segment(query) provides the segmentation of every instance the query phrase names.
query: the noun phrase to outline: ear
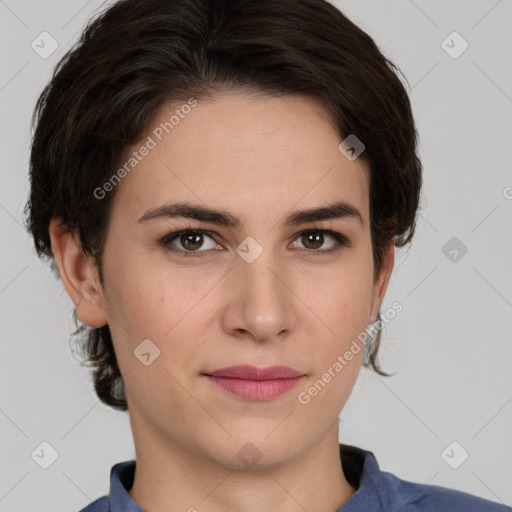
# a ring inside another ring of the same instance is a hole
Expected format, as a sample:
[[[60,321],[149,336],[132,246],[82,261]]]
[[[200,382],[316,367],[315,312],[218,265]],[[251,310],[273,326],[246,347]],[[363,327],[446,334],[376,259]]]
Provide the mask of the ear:
[[[103,327],[108,323],[103,306],[103,294],[96,266],[92,257],[85,254],[81,247],[77,230],[71,231],[67,225],[61,223],[61,218],[53,218],[50,222],[49,231],[53,253],[55,257],[63,284],[68,294],[74,303],[78,317],[83,324],[96,328]]]
[[[384,254],[382,267],[374,283],[372,302],[369,321],[372,323],[376,321],[377,315],[381,304],[384,298],[392,272],[394,264],[395,242],[396,237],[393,237],[390,242]]]

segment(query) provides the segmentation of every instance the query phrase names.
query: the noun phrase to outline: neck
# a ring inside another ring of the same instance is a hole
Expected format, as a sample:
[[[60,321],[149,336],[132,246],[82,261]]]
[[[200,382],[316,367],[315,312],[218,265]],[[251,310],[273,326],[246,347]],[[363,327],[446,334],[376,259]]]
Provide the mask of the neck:
[[[141,508],[155,512],[197,512],[206,509],[210,512],[237,512],[242,509],[246,512],[264,512],[285,510],[291,512],[309,510],[317,512],[333,512],[342,506],[357,490],[347,482],[343,472],[339,453],[337,420],[319,443],[297,455],[291,462],[262,469],[251,468],[231,469],[200,453],[194,453],[166,438],[165,442],[157,435],[148,435],[148,429],[144,428],[144,436],[137,436],[136,422],[131,421],[137,451],[134,483],[128,494]]]

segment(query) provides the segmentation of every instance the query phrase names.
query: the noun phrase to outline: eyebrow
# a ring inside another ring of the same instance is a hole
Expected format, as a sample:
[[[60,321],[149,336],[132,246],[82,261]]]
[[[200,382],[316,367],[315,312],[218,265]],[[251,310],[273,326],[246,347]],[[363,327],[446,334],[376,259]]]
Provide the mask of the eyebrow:
[[[141,223],[162,218],[189,218],[212,223],[236,229],[240,228],[242,223],[240,219],[225,210],[215,209],[184,202],[170,204],[165,204],[153,209],[149,210],[138,219],[137,223]],[[350,218],[358,220],[362,226],[364,224],[363,217],[357,208],[343,200],[326,206],[296,211],[286,217],[283,222],[283,226],[287,227],[291,227],[309,222],[333,219]]]

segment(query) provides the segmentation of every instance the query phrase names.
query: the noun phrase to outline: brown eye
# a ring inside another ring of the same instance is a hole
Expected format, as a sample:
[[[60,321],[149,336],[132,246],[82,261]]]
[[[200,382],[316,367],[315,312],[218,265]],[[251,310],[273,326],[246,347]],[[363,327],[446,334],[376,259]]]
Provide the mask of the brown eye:
[[[329,253],[337,250],[343,247],[347,247],[351,246],[347,238],[340,234],[329,230],[313,229],[302,232],[299,237],[302,245],[305,249],[310,251],[313,253]],[[321,249],[326,240],[326,236],[336,241],[327,248]]]
[[[179,241],[185,249],[191,250],[195,250],[200,248],[203,242],[203,234],[183,234],[179,236]]]
[[[323,245],[324,241],[324,237],[323,233],[318,232],[314,233],[303,234],[301,238],[302,243],[309,249],[319,249]]]
[[[166,236],[161,242],[164,247],[170,251],[184,253],[185,256],[195,256],[195,253],[200,256],[209,249],[215,248],[217,245],[213,239],[208,233],[201,230],[183,230],[178,232],[172,233]],[[211,246],[204,248],[205,237],[211,239]]]
[[[210,232],[196,229],[187,229],[168,234],[167,236],[160,240],[159,244],[166,250],[185,257],[199,257],[206,256],[210,253],[209,249],[215,249],[220,247],[215,241]],[[302,248],[312,255],[326,255],[341,249],[343,247],[351,247],[352,245],[347,238],[339,233],[333,231],[320,229],[310,229],[300,233],[296,239],[302,244]],[[320,248],[326,243],[326,237],[335,241],[327,248]],[[212,245],[210,247],[204,246],[206,239],[210,239]]]

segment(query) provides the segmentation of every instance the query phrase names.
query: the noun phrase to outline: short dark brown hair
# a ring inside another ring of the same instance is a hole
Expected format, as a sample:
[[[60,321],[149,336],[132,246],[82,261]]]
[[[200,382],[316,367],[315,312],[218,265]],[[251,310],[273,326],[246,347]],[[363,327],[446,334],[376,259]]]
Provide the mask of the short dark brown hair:
[[[121,163],[124,152],[142,138],[159,107],[171,101],[212,97],[218,92],[235,91],[257,92],[272,96],[297,94],[318,100],[326,107],[342,139],[353,133],[365,144],[365,150],[361,157],[371,166],[370,213],[374,276],[381,270],[385,251],[394,236],[396,248],[409,244],[414,232],[421,185],[421,165],[417,152],[417,133],[407,92],[398,76],[399,69],[383,55],[371,37],[325,0],[121,0],[108,7],[88,23],[79,41],[58,63],[51,79],[39,97],[32,117],[33,133],[30,160],[30,195],[25,208],[27,228],[33,237],[38,256],[47,257],[56,269],[49,233],[50,219],[56,218],[78,234],[82,249],[94,258],[103,286],[102,257],[115,189],[99,201],[93,191],[106,182]],[[114,408],[127,410],[124,382],[118,366],[108,325],[98,329],[80,325],[75,309],[74,318],[86,363],[92,365],[95,390],[101,401]],[[368,347],[365,362],[381,375],[386,375],[376,363],[381,331]]]

